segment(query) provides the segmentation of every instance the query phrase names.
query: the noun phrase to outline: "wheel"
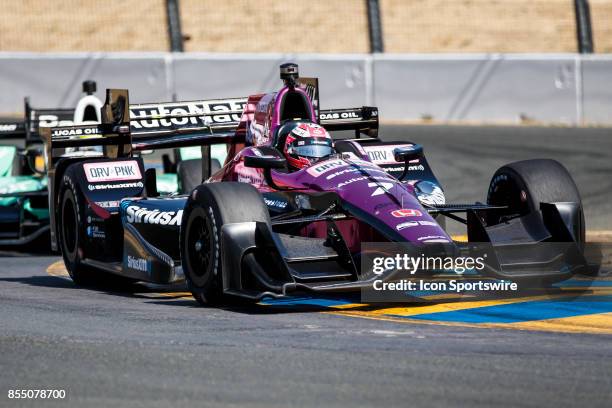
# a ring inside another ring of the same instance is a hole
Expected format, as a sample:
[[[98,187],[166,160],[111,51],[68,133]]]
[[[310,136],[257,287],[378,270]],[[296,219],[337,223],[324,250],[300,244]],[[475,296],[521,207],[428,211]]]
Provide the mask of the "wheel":
[[[221,262],[221,228],[224,224],[255,221],[270,223],[269,213],[261,195],[254,187],[248,184],[235,182],[220,182],[200,185],[191,193],[184,209],[181,226],[180,247],[183,271],[189,288],[195,299],[201,304],[219,304],[227,300],[223,293],[222,278],[223,274]]]
[[[80,205],[85,201],[72,177],[72,171],[68,168],[63,178],[59,191],[60,203],[57,215],[58,237],[60,250],[67,270],[74,283],[80,286],[94,287],[120,291],[130,291],[136,280],[126,277],[107,273],[93,268],[82,263],[83,255],[83,241],[86,236],[84,228],[84,213]]]
[[[82,257],[82,241],[85,235],[83,228],[83,212],[79,204],[83,202],[83,198],[71,176],[70,168],[69,167],[63,177],[59,192],[59,206],[57,219],[59,246],[68,272],[73,281],[78,285],[84,285],[91,284],[93,278],[93,274],[91,269],[81,263]]]
[[[507,164],[496,171],[491,181],[488,192],[487,203],[491,205],[507,205],[509,210],[499,211],[490,211],[487,217],[487,224],[492,226],[513,218],[523,216],[540,209],[540,203],[563,202],[574,202],[579,205],[581,216],[581,229],[577,238],[579,248],[583,247],[585,241],[584,216],[581,198],[575,183],[566,168],[557,161],[548,159],[534,159]]]
[[[177,171],[179,188],[179,193],[189,193],[198,186],[202,184],[202,159],[192,159],[180,161],[177,167]],[[219,161],[216,159],[211,159],[211,174],[213,174],[221,168]]]

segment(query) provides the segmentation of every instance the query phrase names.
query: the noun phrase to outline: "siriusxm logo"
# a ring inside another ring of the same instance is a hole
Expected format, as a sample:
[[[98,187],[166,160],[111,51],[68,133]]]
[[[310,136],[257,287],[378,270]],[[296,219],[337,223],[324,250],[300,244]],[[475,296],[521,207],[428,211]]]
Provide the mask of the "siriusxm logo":
[[[133,205],[131,205],[126,208],[126,218],[127,222],[132,223],[157,224],[161,225],[176,226],[180,226],[183,210],[173,211],[160,211],[157,209],[152,210]]]
[[[140,258],[136,258],[129,255],[127,257],[127,268],[143,272],[148,272],[148,263],[146,259]]]

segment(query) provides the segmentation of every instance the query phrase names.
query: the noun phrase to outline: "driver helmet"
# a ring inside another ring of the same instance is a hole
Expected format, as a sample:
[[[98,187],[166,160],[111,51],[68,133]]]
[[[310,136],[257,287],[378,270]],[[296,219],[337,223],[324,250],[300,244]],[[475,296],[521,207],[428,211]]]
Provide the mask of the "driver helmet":
[[[309,166],[324,158],[334,154],[334,150],[333,141],[329,133],[320,125],[313,123],[300,123],[293,128],[287,136],[283,149],[283,152],[287,159],[288,164],[290,168],[299,169]]]

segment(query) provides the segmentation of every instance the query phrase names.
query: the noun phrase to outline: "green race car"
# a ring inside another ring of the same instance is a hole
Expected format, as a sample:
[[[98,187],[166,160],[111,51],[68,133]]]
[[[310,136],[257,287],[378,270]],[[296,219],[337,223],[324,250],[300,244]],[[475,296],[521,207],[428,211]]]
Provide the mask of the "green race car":
[[[21,245],[26,244],[49,232],[49,217],[47,197],[47,178],[29,168],[29,164],[32,160],[42,162],[42,156],[36,157],[32,154],[14,146],[0,146],[0,245]]]

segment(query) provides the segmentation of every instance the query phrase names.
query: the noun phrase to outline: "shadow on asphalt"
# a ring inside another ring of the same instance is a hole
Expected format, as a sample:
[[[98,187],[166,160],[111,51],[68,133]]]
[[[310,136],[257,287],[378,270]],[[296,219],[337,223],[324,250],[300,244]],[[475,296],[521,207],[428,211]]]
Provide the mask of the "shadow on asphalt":
[[[362,304],[358,294],[354,301],[347,298],[319,297],[313,298],[317,301],[325,300],[336,301],[341,300],[353,304],[348,307],[337,308],[323,305],[304,303],[270,304],[233,305],[211,306],[213,308],[219,308],[231,312],[249,315],[265,315],[299,313],[311,313],[316,312],[349,310],[353,312],[371,312],[391,308],[408,308],[415,309],[440,304],[452,304],[496,299],[501,301],[531,296],[548,296],[553,299],[563,295],[563,301],[568,303],[574,300],[579,300],[588,295],[597,294],[592,290],[586,289],[574,291],[570,294],[559,289],[528,293],[517,294],[513,296],[483,297],[476,298],[470,297],[460,297],[456,299],[426,300],[417,300],[410,302],[395,302]],[[190,307],[206,309],[206,306],[201,306],[193,299],[186,299],[182,298],[175,300],[164,300],[158,299],[147,302],[152,304],[168,306]]]
[[[68,289],[77,288],[71,281],[64,279],[59,279],[53,276],[30,276],[26,277],[16,277],[0,278],[0,282],[5,282],[20,283],[27,284],[32,286],[54,288],[64,288]]]
[[[27,244],[21,245],[0,245],[0,258],[5,257],[17,257],[40,256],[59,256],[59,252],[52,252],[49,236],[42,236]]]
[[[414,298],[414,301],[361,304],[360,294],[345,295],[341,297],[327,296],[297,296],[278,301],[269,301],[264,304],[229,304],[211,307],[222,309],[231,312],[249,315],[263,315],[297,313],[310,313],[345,309],[332,307],[328,304],[338,303],[351,304],[346,310],[368,312],[388,308],[406,307],[417,308],[443,303],[447,304],[495,299],[519,299],[523,297],[542,296],[558,297],[562,295],[564,300],[570,302],[575,298],[581,298],[582,296],[594,294],[594,291],[588,288],[581,289],[577,288],[569,292],[559,288],[548,288],[540,290],[532,290],[528,292],[515,293],[510,296],[484,297],[456,296],[458,297],[433,300]],[[68,289],[91,290],[111,296],[146,300],[148,304],[189,308],[208,308],[200,306],[193,298],[186,298],[184,285],[176,285],[172,288],[146,285],[142,283],[120,284],[113,282],[100,282],[95,286],[80,287],[75,285],[68,278],[56,276],[29,276],[27,277],[18,277],[0,278],[0,282],[15,282],[38,287]]]

